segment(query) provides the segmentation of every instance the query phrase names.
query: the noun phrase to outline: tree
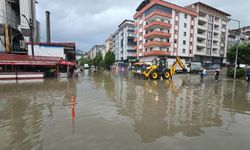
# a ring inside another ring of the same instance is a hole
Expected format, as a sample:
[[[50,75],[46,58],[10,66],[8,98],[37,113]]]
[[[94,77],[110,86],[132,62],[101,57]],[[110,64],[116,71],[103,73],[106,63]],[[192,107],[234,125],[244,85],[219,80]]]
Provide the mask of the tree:
[[[89,58],[81,58],[78,62],[79,65],[84,66],[84,64],[92,65],[92,60]]]
[[[246,64],[250,65],[250,44],[242,44],[240,45],[239,46],[238,61],[237,63],[239,68],[240,63],[241,64]],[[237,46],[238,45],[234,45],[234,46],[230,48],[228,53],[227,54],[227,58],[230,63],[233,64],[235,63],[235,59]]]
[[[115,63],[115,54],[113,52],[109,51],[108,52],[105,56],[104,61],[104,63],[105,69],[110,70],[111,69],[110,66]]]
[[[98,68],[102,67],[101,66],[101,62],[103,61],[103,58],[101,52],[99,52],[95,55],[97,56],[93,59],[93,65]]]

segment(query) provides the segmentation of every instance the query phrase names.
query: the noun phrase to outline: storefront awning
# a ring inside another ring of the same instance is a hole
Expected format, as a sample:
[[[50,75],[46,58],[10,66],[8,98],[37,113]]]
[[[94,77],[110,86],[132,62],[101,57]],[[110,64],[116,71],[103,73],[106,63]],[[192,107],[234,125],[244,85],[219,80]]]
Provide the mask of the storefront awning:
[[[76,63],[75,62],[71,62],[62,60],[59,62],[59,65],[65,65],[72,66],[76,66]]]
[[[55,66],[60,62],[61,58],[59,57],[46,57],[36,56],[34,57],[26,55],[22,55],[8,54],[0,54],[0,65],[24,65],[41,66]]]

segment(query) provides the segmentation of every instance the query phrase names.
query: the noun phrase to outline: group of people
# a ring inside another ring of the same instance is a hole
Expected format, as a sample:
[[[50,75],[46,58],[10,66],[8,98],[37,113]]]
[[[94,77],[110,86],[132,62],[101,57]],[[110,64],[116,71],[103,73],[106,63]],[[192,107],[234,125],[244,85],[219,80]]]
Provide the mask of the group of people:
[[[204,68],[201,68],[200,73],[201,78],[202,78],[208,75],[207,72],[208,71]],[[215,72],[214,77],[215,77],[215,81],[218,82],[220,74],[220,70],[218,68]]]

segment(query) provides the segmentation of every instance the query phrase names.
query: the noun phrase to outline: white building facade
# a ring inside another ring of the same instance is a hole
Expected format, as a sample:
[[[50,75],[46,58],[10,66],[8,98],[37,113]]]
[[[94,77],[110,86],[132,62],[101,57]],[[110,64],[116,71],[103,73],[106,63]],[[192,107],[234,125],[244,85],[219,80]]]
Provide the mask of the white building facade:
[[[105,45],[96,45],[92,47],[89,53],[90,53],[90,58],[93,59],[95,58],[97,53],[100,52],[101,52],[101,53],[104,59],[103,53],[105,52]]]
[[[133,48],[137,45],[136,44],[134,41],[135,37],[134,31],[134,21],[130,20],[124,20],[119,26],[117,31],[113,34],[114,42],[114,49],[117,63],[118,62],[127,63],[131,62],[136,61],[137,57],[137,54],[135,49]]]
[[[39,42],[39,35],[40,37],[39,30],[39,22],[37,22],[36,17],[36,0],[1,0],[0,3],[0,41],[1,39],[0,46],[0,52],[2,52],[6,51],[10,53],[17,51],[23,45],[20,45],[20,41],[29,42],[30,42],[30,29],[27,21],[24,16],[28,19],[28,21],[32,20],[34,29],[33,34],[34,42]]]
[[[227,47],[228,39],[228,25],[230,14],[229,14],[217,9],[200,2],[197,2],[186,7],[193,10],[197,12],[198,14],[198,22],[196,22],[197,41],[196,52],[195,52],[193,61],[198,61],[204,64],[222,64],[226,62]]]

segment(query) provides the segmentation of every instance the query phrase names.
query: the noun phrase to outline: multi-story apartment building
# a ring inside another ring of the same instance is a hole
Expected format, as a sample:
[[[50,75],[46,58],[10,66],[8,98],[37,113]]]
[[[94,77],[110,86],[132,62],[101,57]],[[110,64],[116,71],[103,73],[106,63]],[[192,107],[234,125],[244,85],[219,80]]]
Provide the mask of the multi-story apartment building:
[[[136,29],[136,37],[135,42],[137,42],[136,50],[137,50],[140,61],[144,61],[151,62],[157,56],[168,56],[170,61],[176,59],[173,57],[179,56],[187,61],[191,61],[192,56],[193,57],[196,50],[196,32],[195,32],[197,21],[197,12],[191,10],[183,7],[160,0],[144,0],[137,9],[134,17]]]
[[[240,33],[241,35],[240,42],[243,43],[250,43],[250,26],[248,26],[238,29],[229,30],[228,33],[228,50],[233,46],[238,43]]]
[[[97,53],[99,52],[103,53],[104,50],[105,52],[105,45],[96,45],[92,47],[89,53],[90,53],[90,58],[93,59],[95,58]]]
[[[33,27],[34,42],[39,42],[39,24],[36,20],[36,0],[1,0],[0,3],[0,41],[1,39],[0,46],[0,52],[15,53],[19,53],[22,46],[21,42],[19,41],[30,42],[30,29],[27,20],[30,22],[31,19],[33,23]]]
[[[116,57],[116,61],[119,62],[125,63],[135,61],[137,57],[137,54],[135,49],[133,48],[137,45],[136,44],[134,41],[135,37],[134,31],[134,21],[130,20],[125,20],[118,26],[118,30],[113,34],[114,42],[114,48]]]
[[[114,45],[113,40],[113,36],[112,35],[108,37],[105,41],[105,51],[103,51],[103,57],[105,57],[106,53],[110,51],[113,52],[114,52]]]
[[[197,49],[194,55],[193,61],[199,61],[205,64],[221,64],[226,61],[227,45],[228,24],[229,20],[230,14],[229,14],[217,9],[200,2],[198,2],[185,7],[199,13],[198,14],[198,22],[196,22],[195,27],[196,25],[197,42],[196,49]]]

